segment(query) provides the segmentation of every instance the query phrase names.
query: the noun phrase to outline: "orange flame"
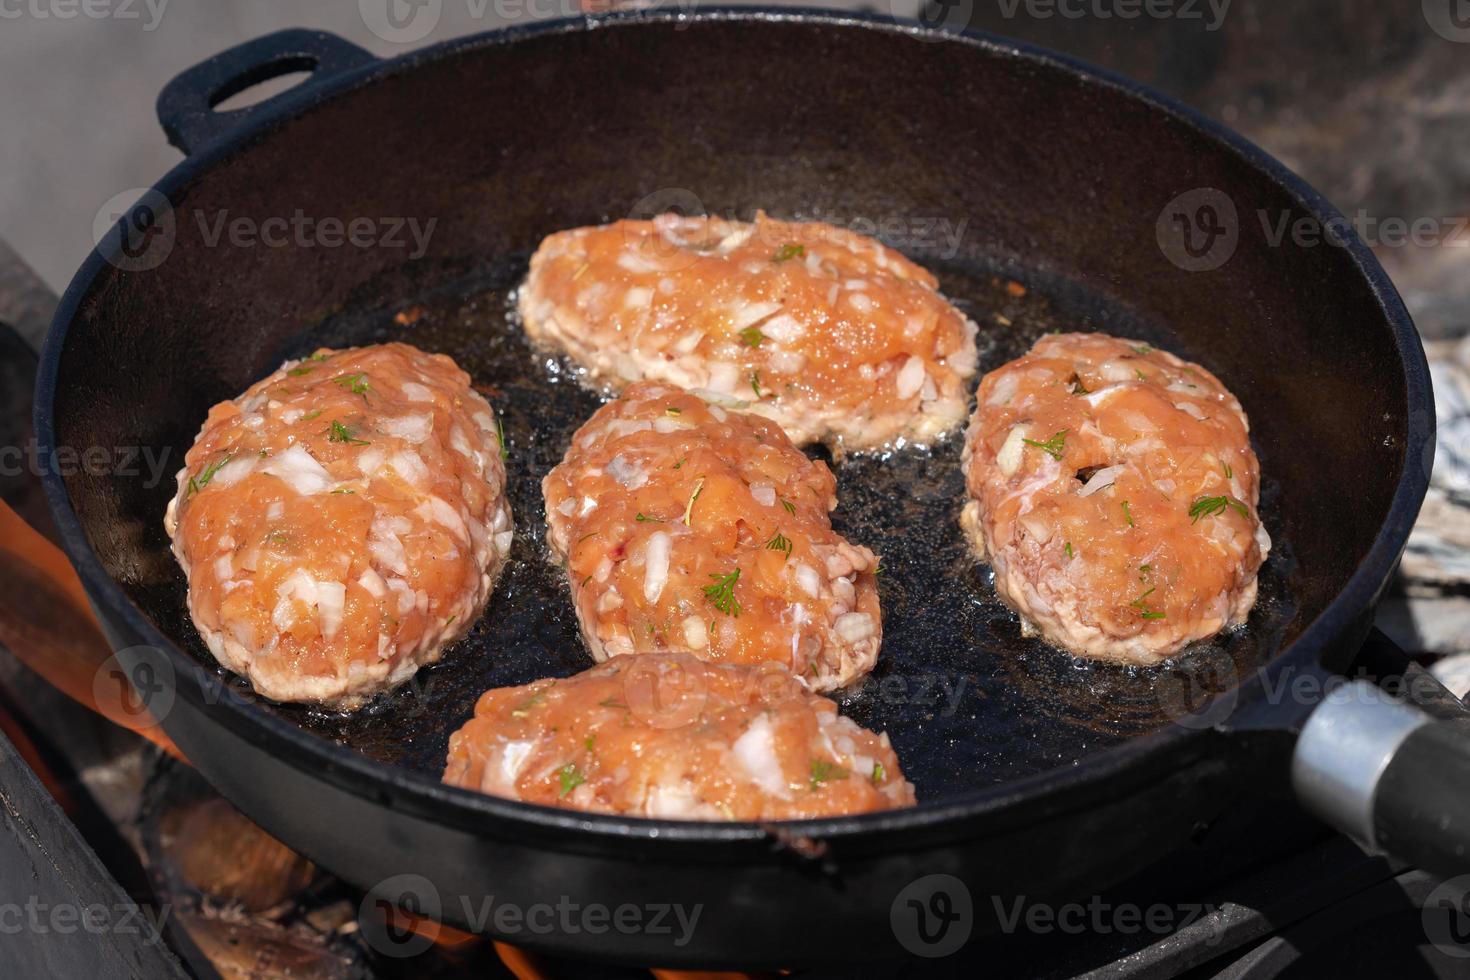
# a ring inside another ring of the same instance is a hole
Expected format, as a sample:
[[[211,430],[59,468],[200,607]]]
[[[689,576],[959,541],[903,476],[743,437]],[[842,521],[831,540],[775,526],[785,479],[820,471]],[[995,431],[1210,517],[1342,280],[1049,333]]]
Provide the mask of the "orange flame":
[[[20,518],[12,509],[0,501],[0,576],[9,586],[0,590],[0,640],[20,661],[66,695],[118,725],[139,734],[182,761],[188,761],[127,688],[108,676],[107,669],[112,662],[112,651],[92,611],[81,582],[63,553]]]

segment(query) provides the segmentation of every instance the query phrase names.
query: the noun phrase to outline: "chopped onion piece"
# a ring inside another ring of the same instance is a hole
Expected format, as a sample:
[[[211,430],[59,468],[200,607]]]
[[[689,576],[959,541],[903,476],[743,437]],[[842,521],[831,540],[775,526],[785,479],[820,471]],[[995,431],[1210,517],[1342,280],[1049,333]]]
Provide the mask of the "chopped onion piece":
[[[868,613],[845,613],[837,619],[833,626],[838,635],[846,642],[855,643],[875,635],[876,629],[872,618]]]
[[[270,459],[261,469],[265,473],[276,476],[285,482],[300,495],[310,495],[322,492],[334,484],[330,474],[301,445],[293,445]]]
[[[645,576],[643,586],[644,598],[650,603],[658,601],[667,581],[672,543],[669,534],[660,530],[650,535],[647,544]]]
[[[1017,425],[1011,429],[997,454],[997,466],[1002,475],[1009,477],[1015,474],[1019,468],[1023,457],[1026,428],[1022,425]]]
[[[772,302],[753,302],[746,305],[734,314],[732,321],[732,328],[737,332],[754,325],[778,312],[782,309],[781,304]]]
[[[899,398],[906,399],[918,393],[922,387],[925,379],[925,363],[920,357],[910,356],[896,377],[896,393]]]
[[[1197,420],[1205,420],[1209,418],[1198,405],[1188,401],[1175,402],[1174,407],[1184,412]]]
[[[1113,484],[1119,474],[1127,468],[1123,465],[1114,465],[1097,470],[1079,492],[1079,495],[1085,497],[1090,496]]]
[[[403,439],[415,444],[424,442],[432,432],[433,424],[433,415],[411,415],[398,418],[387,418],[380,420],[377,426],[380,431],[390,436]]]
[[[789,792],[775,746],[774,733],[767,713],[762,712],[756,715],[748,728],[735,742],[731,748],[732,753],[751,780],[767,793],[783,799],[789,797]]]

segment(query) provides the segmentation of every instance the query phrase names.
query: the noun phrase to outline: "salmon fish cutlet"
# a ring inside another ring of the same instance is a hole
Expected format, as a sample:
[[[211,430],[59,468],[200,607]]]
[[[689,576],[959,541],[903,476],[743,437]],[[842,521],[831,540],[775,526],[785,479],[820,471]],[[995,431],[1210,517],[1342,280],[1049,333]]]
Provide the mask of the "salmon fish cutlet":
[[[514,537],[498,432],[492,409],[450,358],[397,343],[335,351],[323,349],[300,361],[289,361],[237,398],[214,405],[187,457],[164,523],[188,582],[188,611],[210,651],[226,667],[244,676],[266,697],[349,710],[404,681],[472,627],[485,605]]]
[[[832,529],[829,513],[836,505],[836,481],[826,465],[803,456],[773,421],[728,410],[667,385],[640,382],[600,409],[574,436],[564,460],[543,479],[550,549],[564,561],[584,638],[595,659],[627,654],[685,649],[706,660],[736,663],[779,662],[820,692],[848,685],[872,669],[882,638],[876,577],[878,559],[868,548],[850,543]]]
[[[999,596],[1022,616],[1024,629],[1038,631],[1050,642],[1080,656],[1147,666],[1168,659],[1189,644],[1244,622],[1257,597],[1257,573],[1272,544],[1257,511],[1260,473],[1245,414],[1236,398],[1207,369],[1137,341],[1081,333],[1047,336],[1022,357],[984,376],[962,458],[970,500],[962,510],[962,524],[976,551],[991,562]]]
[[[473,718],[451,736],[444,782],[489,794],[544,805],[639,817],[724,820],[781,820],[843,815],[913,805],[914,789],[904,778],[886,734],[873,734],[838,713],[834,702],[810,692],[779,665],[709,664],[683,652],[618,656],[573,677],[487,691],[477,702]]]
[[[975,325],[940,295],[934,275],[876,240],[825,223],[777,221],[759,212],[753,222],[665,214],[648,221],[627,220],[550,234],[533,255],[527,280],[518,292],[518,309],[532,341],[569,355],[587,370],[593,382],[615,389],[646,378],[709,394],[723,406],[756,413],[776,421],[797,445],[824,442],[836,452],[932,442],[964,422],[968,381],[976,370]]]

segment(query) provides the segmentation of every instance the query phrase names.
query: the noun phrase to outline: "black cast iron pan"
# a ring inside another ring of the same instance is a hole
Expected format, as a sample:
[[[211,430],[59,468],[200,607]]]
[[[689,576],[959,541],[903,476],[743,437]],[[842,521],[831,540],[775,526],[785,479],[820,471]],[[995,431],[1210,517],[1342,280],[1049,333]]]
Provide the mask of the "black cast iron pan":
[[[490,894],[500,903],[703,907],[694,931],[490,928],[517,942],[645,963],[757,967],[890,955],[932,941],[943,911],[972,908],[976,931],[996,927],[990,896],[1073,897],[1116,880],[1197,835],[1244,793],[1288,793],[1296,735],[1322,698],[1310,692],[1356,651],[1426,490],[1433,419],[1425,363],[1412,323],[1379,266],[1349,231],[1341,246],[1270,245],[1258,215],[1339,218],[1309,187],[1242,139],[1136,85],[1049,53],[991,37],[955,36],[854,16],[748,10],[558,22],[451,42],[384,63],[334,36],[291,30],[242,45],[179,76],[158,100],[164,128],[186,155],[83,265],[63,300],[42,359],[36,413],[42,447],[137,446],[172,453],[172,474],[210,405],[313,346],[401,339],[454,356],[506,418],[517,538],[512,567],[473,634],[410,686],[350,718],[260,702],[213,663],[185,615],[183,583],[160,524],[173,483],[58,466],[46,483],[60,531],[111,637],[171,738],[224,794],[264,827],[337,874],[465,926]],[[1046,329],[1088,328],[1140,337],[1211,366],[1247,407],[1266,478],[1264,518],[1276,543],[1249,626],[1153,671],[1082,665],[1022,636],[960,544],[958,447],[838,461],[840,527],[884,555],[885,647],[873,679],[842,702],[857,721],[889,732],[923,803],[913,810],[776,827],[630,820],[525,806],[439,785],[446,742],[484,688],[585,669],[569,598],[544,556],[539,479],[598,400],[525,345],[507,303],[538,240],[550,231],[671,207],[747,216],[756,208],[875,231],[937,272],[944,290],[981,324],[982,371],[1018,354]],[[1421,806],[1438,757],[1470,757],[1398,706],[1369,703],[1353,729],[1382,735],[1376,743],[1295,756],[1298,791],[1341,824],[1448,871],[1467,831],[1426,832]],[[311,79],[261,105],[222,114],[210,108],[252,82],[305,67]],[[294,218],[372,223],[366,246],[316,231],[279,231]],[[1373,781],[1386,766],[1396,791],[1372,796]],[[229,228],[262,229],[275,218],[273,244]],[[1432,804],[1463,814],[1466,795]]]

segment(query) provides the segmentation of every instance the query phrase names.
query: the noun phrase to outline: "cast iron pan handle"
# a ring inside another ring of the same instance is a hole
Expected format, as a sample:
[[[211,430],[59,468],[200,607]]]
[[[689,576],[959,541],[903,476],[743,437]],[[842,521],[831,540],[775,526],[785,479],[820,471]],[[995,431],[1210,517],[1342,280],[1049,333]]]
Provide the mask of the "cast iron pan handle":
[[[1470,726],[1461,720],[1438,720],[1362,679],[1338,687],[1311,713],[1299,737],[1292,761],[1292,781],[1297,797],[1307,809],[1367,847],[1445,877],[1470,872]]]
[[[267,35],[229,49],[179,74],[163,88],[157,101],[156,112],[170,143],[188,154],[231,131],[252,116],[289,99],[298,100],[331,76],[378,60],[366,50],[330,33],[301,29],[290,29]],[[229,111],[216,111],[214,106],[257,84],[289,73],[309,71],[313,75],[294,87],[260,103]]]

